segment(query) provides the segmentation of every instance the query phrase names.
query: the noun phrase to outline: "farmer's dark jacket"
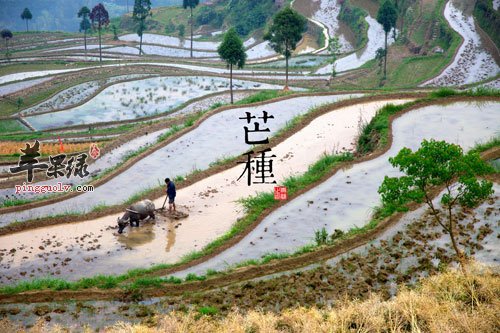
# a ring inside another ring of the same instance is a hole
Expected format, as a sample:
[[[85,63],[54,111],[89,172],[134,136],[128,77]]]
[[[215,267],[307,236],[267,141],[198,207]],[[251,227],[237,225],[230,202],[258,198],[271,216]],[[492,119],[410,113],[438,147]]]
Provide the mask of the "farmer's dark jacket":
[[[176,196],[176,190],[175,185],[171,180],[167,185],[167,191],[166,189],[167,196],[171,198]]]

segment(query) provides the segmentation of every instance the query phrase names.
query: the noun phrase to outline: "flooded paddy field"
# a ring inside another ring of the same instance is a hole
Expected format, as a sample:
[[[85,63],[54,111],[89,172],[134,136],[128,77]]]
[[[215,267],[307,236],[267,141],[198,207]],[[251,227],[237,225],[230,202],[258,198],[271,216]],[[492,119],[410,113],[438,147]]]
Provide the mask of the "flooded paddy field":
[[[253,187],[248,187],[244,181],[236,182],[242,168],[236,167],[205,179],[178,191],[178,202],[186,206],[190,213],[189,217],[180,221],[171,221],[159,214],[156,221],[146,222],[145,226],[138,229],[133,229],[120,236],[112,235],[116,225],[116,215],[108,216],[91,221],[74,224],[38,229],[0,238],[7,247],[13,246],[17,249],[12,257],[8,254],[5,271],[17,271],[22,267],[31,267],[28,275],[38,276],[50,273],[67,277],[99,273],[104,269],[112,269],[116,273],[142,265],[174,261],[192,250],[200,249],[213,239],[226,232],[243,212],[236,200],[255,194],[257,190]],[[382,101],[342,108],[331,112],[315,120],[309,125],[273,149],[273,153],[281,157],[279,161],[280,167],[275,173],[276,180],[280,181],[291,175],[302,173],[325,153],[353,150],[353,141],[356,134],[358,121],[362,119],[369,120],[381,106],[389,101]],[[37,239],[35,248],[20,248],[24,237]],[[51,268],[63,254],[68,259],[66,264],[56,270]],[[35,256],[42,253],[38,249],[47,247],[45,243],[52,238],[50,250],[43,251],[44,261]],[[84,256],[88,260],[92,259],[92,268],[81,269],[85,264]],[[272,190],[274,185],[259,186],[259,191]],[[311,136],[316,138],[314,143],[307,144],[304,139]],[[81,243],[82,247],[74,242],[82,237],[89,240]],[[161,207],[164,198],[160,198],[155,201],[156,207]],[[405,102],[398,100],[388,100],[395,103]],[[69,230],[75,230],[70,237]],[[15,275],[5,274],[16,279]],[[87,242],[92,245],[87,247]]]
[[[410,112],[395,120],[393,124],[394,141],[389,151],[374,160],[357,164],[350,168],[339,172],[319,186],[291,201],[268,216],[249,234],[236,245],[204,263],[176,274],[183,277],[189,273],[203,274],[209,269],[222,270],[232,265],[251,259],[258,259],[269,253],[292,252],[314,241],[314,232],[324,227],[330,234],[336,229],[347,231],[354,227],[361,227],[369,221],[374,210],[379,204],[380,197],[377,191],[385,175],[396,176],[400,174],[388,163],[388,158],[395,155],[401,148],[406,147],[414,149],[419,146],[421,141],[426,138],[433,138],[459,144],[465,149],[469,149],[478,143],[487,141],[496,135],[499,129],[497,125],[499,103],[478,104],[470,103],[457,103],[446,106],[431,106]],[[448,128],[445,133],[441,128]]]
[[[470,10],[466,13],[463,8],[467,4],[463,1],[449,1],[446,5],[444,12],[444,16],[452,28],[462,36],[463,42],[458,51],[453,61],[439,76],[424,83],[423,85],[440,86],[459,86],[481,81],[500,74],[500,67],[487,49],[482,46],[482,39],[477,30],[475,22]]]
[[[119,83],[105,89],[85,104],[59,112],[24,117],[36,130],[42,130],[67,126],[91,124],[102,122],[118,121],[141,118],[167,112],[192,99],[229,89],[229,82],[226,78],[191,76],[185,77],[162,77]],[[238,80],[234,80],[234,89],[278,89],[282,86]]]
[[[254,107],[230,109],[212,116],[206,120],[198,127],[135,164],[125,172],[119,175],[91,193],[86,193],[74,198],[63,201],[56,204],[15,213],[0,215],[0,227],[13,222],[73,211],[85,212],[104,202],[110,205],[122,203],[133,194],[160,184],[165,177],[165,172],[169,173],[172,179],[178,176],[184,176],[196,170],[202,170],[206,168],[212,163],[222,158],[243,153],[249,148],[245,142],[239,117],[246,112],[261,112],[265,110],[276,118],[269,125],[270,133],[275,133],[297,115],[304,114],[313,107],[326,103],[332,103],[339,100],[357,97],[357,93],[350,95],[334,95],[313,97],[298,97]],[[143,175],[140,182],[131,182],[131,179],[137,180],[138,175]],[[162,168],[155,167],[163,164]]]

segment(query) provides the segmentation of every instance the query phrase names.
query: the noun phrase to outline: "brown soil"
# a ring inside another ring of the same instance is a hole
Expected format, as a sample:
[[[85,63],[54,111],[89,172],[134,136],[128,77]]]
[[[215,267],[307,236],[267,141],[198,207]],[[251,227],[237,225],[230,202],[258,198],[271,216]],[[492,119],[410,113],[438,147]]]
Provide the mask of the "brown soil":
[[[397,223],[404,213],[398,213],[378,223],[377,227],[363,234],[355,236],[340,243],[298,256],[272,262],[259,266],[244,267],[233,272],[201,282],[195,282],[172,286],[167,285],[160,289],[146,289],[141,292],[141,297],[176,296],[189,292],[197,292],[206,291],[255,278],[302,267],[332,258],[356,248],[369,242]],[[91,289],[93,290],[69,291],[60,291],[56,292],[47,290],[21,293],[16,295],[0,295],[0,303],[35,302],[53,301],[70,299],[81,300],[94,300],[122,298],[127,299],[130,295],[121,290],[105,290]],[[198,260],[171,269],[159,271],[150,275],[167,275],[172,272],[187,268],[204,261],[232,246],[252,230],[270,213],[270,208],[262,214],[258,220],[242,234],[235,237],[220,247],[213,253]],[[417,104],[391,117],[388,144],[370,155],[358,158],[353,164],[376,158],[386,152],[392,144],[392,124],[394,120],[409,111],[431,104],[440,104],[435,101],[426,101]],[[488,159],[500,157],[500,148],[496,147],[482,154],[482,158]],[[338,169],[337,167],[319,181],[296,194],[295,197],[307,191],[323,182],[332,176]],[[473,99],[464,97],[443,98],[441,104]],[[487,178],[500,183],[500,174],[495,174]],[[301,125],[305,126],[318,114],[314,113]],[[473,100],[494,100],[498,102],[499,98],[477,98]],[[434,191],[433,196],[437,195],[441,189],[437,187]],[[324,111],[332,106],[320,108],[318,112]],[[419,205],[414,204],[409,209],[416,209]]]
[[[362,97],[358,99],[341,101],[318,109],[313,113],[308,114],[299,127],[288,131],[277,137],[271,139],[269,144],[261,147],[262,149],[271,148],[277,144],[282,142],[299,130],[308,125],[312,120],[318,116],[339,108],[362,103],[390,99],[415,98],[426,97],[425,93],[400,93],[396,94],[392,94]],[[122,212],[128,206],[124,205],[120,205],[107,208],[100,211],[86,214],[80,216],[49,218],[44,218],[11,225],[0,228],[0,235],[53,225],[64,223],[77,222],[93,219],[103,216]],[[139,155],[131,159],[119,168],[94,182],[89,183],[96,187],[105,183],[129,168],[138,161],[145,157],[162,148],[186,133],[196,128],[207,118],[217,113],[230,109],[235,108],[235,106],[227,105],[209,112],[203,116],[192,126],[177,133],[168,139],[158,144]],[[68,194],[49,199],[18,206],[0,208],[0,214],[19,211],[42,206],[57,202],[64,199],[74,197],[82,194],[78,192],[72,192]],[[202,179],[219,172],[227,169],[233,166],[231,162],[202,171],[178,184],[179,188],[190,185]],[[335,95],[330,93],[304,93],[285,96],[273,100],[252,104],[253,106],[263,105],[274,102],[302,96]],[[163,190],[158,190],[149,197],[156,199],[163,195]],[[124,138],[122,142],[126,142],[129,138]],[[247,106],[236,106],[236,108],[242,108]]]

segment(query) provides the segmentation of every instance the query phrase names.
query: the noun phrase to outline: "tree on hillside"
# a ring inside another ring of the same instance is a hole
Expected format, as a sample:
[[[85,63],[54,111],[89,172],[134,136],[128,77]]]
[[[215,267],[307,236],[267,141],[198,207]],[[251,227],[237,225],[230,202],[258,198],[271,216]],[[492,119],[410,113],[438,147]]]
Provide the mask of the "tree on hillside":
[[[152,15],[151,10],[151,0],[135,0],[132,18],[137,22],[137,33],[140,38],[140,42],[139,55],[143,54],[142,53],[142,45],[143,33],[146,29],[146,25],[145,20],[146,22],[147,17]]]
[[[190,9],[190,15],[191,35],[191,46],[190,48],[191,52],[190,56],[192,59],[193,55],[193,12],[193,8],[194,8],[199,4],[199,0],[183,0],[183,8],[185,9],[189,7]]]
[[[332,57],[331,61],[332,65],[332,79],[336,76],[337,72],[336,71],[336,63],[338,56],[340,53],[341,46],[338,35],[333,37],[334,38],[330,38],[329,43],[329,49]]]
[[[5,40],[6,50],[6,58],[9,59],[10,59],[10,54],[8,44],[9,40],[13,38],[13,36],[12,32],[8,29],[3,29],[0,33],[1,37]]]
[[[178,35],[180,39],[184,39],[185,35],[185,26],[182,24],[181,23],[178,27]]]
[[[28,8],[25,8],[22,13],[21,16],[22,19],[26,21],[26,30],[28,33],[28,20],[31,20],[32,18],[32,14]]]
[[[456,237],[457,232],[456,219],[454,215],[454,210],[457,206],[464,207],[473,207],[490,196],[493,192],[491,182],[484,180],[480,180],[476,178],[492,171],[491,167],[483,161],[477,153],[470,153],[464,154],[460,146],[442,141],[424,140],[418,150],[414,152],[408,148],[404,148],[394,157],[389,159],[390,163],[406,175],[399,177],[386,177],[379,189],[384,205],[396,209],[400,208],[411,202],[424,202],[429,208],[434,219],[450,237],[452,246],[457,256],[459,262],[464,272],[466,259],[464,253],[459,247]],[[432,198],[432,189],[442,185],[446,186],[444,193],[440,199],[440,207],[434,204]]]
[[[98,30],[99,40],[99,50],[100,62],[102,62],[102,58],[101,35],[101,31],[103,26],[105,26],[109,25],[109,15],[107,11],[102,3],[97,4],[92,10],[90,14],[90,18],[94,27],[94,28]]]
[[[87,46],[86,37],[87,31],[91,29],[91,24],[89,20],[90,9],[88,7],[84,6],[79,10],[78,14],[78,17],[82,19],[80,23],[80,27],[79,31],[82,32],[83,30],[84,34],[84,40],[85,54],[87,51]]]
[[[386,77],[386,70],[388,49],[387,42],[388,38],[388,34],[393,27],[394,29],[396,25],[397,15],[396,9],[394,5],[391,0],[386,0],[379,9],[377,15],[377,20],[383,27],[385,34],[385,40],[384,75],[384,80]]]
[[[287,7],[276,14],[273,20],[273,22],[268,32],[265,34],[264,39],[268,41],[271,47],[277,52],[285,56],[286,62],[286,79],[285,90],[288,90],[288,61],[296,47],[298,42],[302,39],[303,34],[307,29],[307,21],[305,17],[289,7]]]
[[[235,29],[231,28],[226,32],[224,36],[223,41],[218,48],[218,53],[221,59],[224,60],[230,69],[230,86],[231,104],[233,104],[233,83],[232,85],[233,67],[235,65],[240,69],[244,67],[247,56],[245,50],[242,40],[239,37]]]

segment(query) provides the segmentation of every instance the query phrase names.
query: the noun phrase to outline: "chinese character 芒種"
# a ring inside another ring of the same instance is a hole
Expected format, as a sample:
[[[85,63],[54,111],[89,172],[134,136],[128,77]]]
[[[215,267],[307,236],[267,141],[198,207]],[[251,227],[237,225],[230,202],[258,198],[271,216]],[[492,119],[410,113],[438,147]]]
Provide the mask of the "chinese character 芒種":
[[[267,136],[265,139],[256,140],[256,139],[252,140],[248,137],[250,133],[255,133],[270,132],[270,129],[268,128],[261,129],[260,126],[259,122],[254,122],[254,128],[255,129],[251,130],[246,126],[244,127],[245,133],[245,143],[248,144],[265,144],[269,143],[269,140]],[[241,117],[238,119],[243,119],[247,121],[247,124],[250,124],[251,120],[254,119],[262,119],[264,123],[265,124],[266,124],[268,119],[274,119],[274,116],[270,115],[268,115],[267,111],[263,111],[263,115],[262,117],[258,117],[252,116],[253,115],[249,112],[245,112],[246,116],[245,117]]]
[[[256,156],[253,160],[251,156],[254,152],[253,151],[243,154],[243,156],[247,156],[247,161],[237,163],[245,164],[245,168],[243,172],[237,180],[240,180],[246,173],[247,177],[247,184],[249,187],[252,183],[255,184],[276,184],[276,181],[265,181],[270,178],[274,178],[273,169],[273,162],[272,158],[277,156],[273,155],[268,156],[266,153],[272,150],[269,148],[259,152],[261,156]],[[254,173],[254,177],[257,181],[252,182],[252,172]]]

